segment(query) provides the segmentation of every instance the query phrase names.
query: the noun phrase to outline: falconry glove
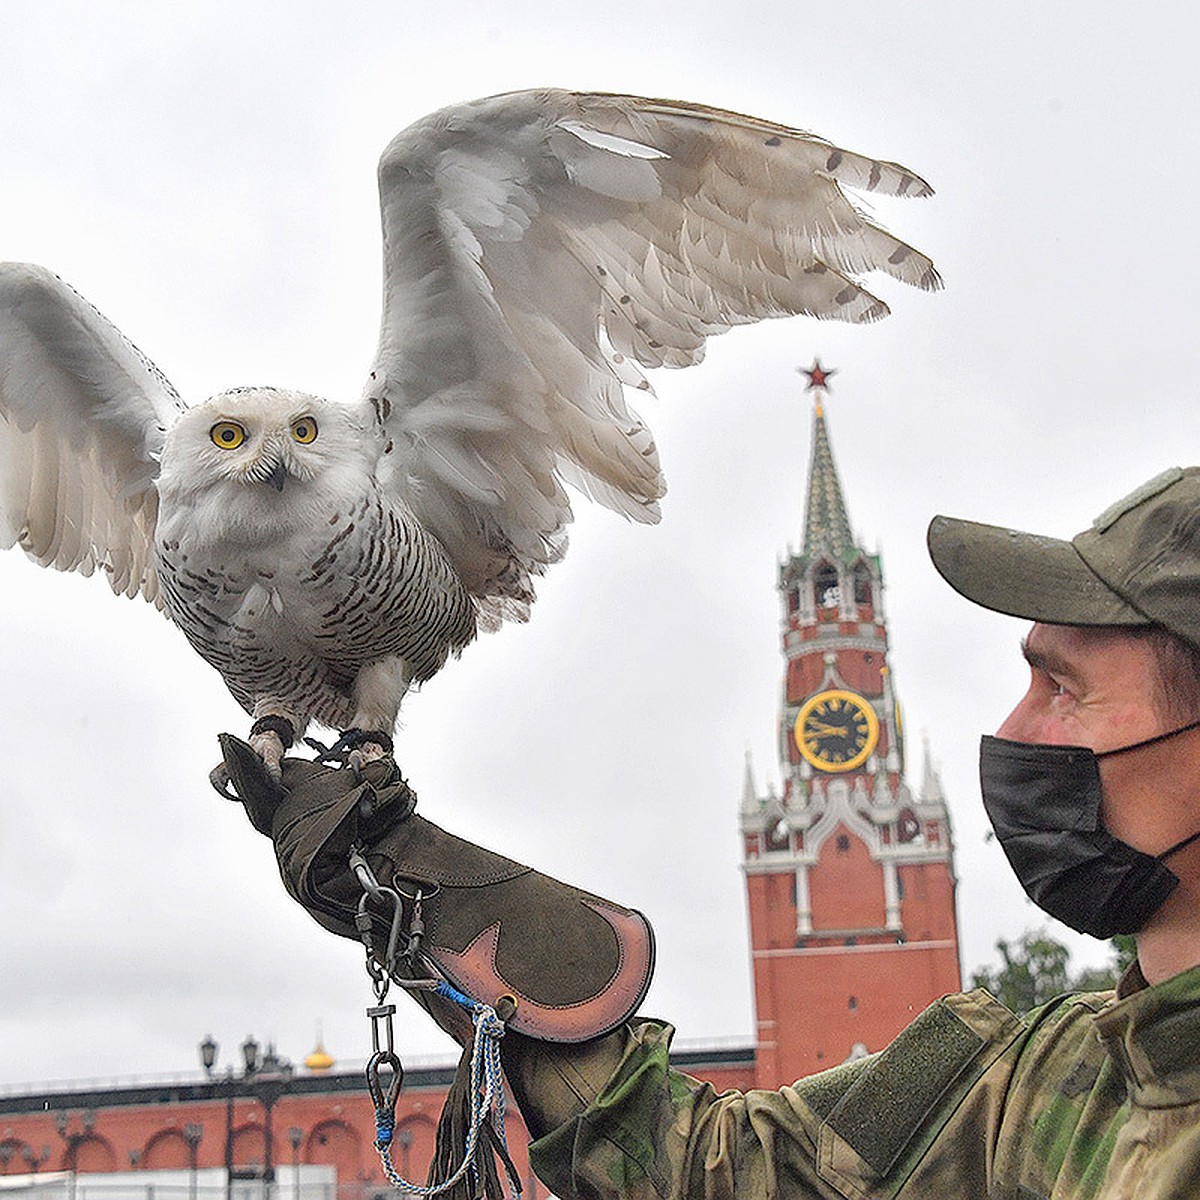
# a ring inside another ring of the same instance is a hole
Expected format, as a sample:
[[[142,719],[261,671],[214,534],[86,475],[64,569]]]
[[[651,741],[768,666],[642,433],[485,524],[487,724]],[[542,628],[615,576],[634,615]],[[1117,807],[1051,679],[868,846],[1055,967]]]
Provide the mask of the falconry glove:
[[[358,940],[367,932],[370,946],[399,948],[390,963],[379,962],[397,981],[428,976],[444,979],[466,996],[511,1013],[506,1024],[516,1032],[541,1041],[575,1043],[593,1039],[617,1027],[636,1011],[650,983],[654,956],[653,932],[644,915],[573,887],[447,833],[415,812],[416,798],[390,757],[367,764],[360,773],[290,756],[282,761],[282,784],[275,782],[249,744],[222,734],[223,779],[243,803],[254,827],[272,838],[283,881],[289,893],[327,930]],[[390,913],[364,900],[363,876],[350,865],[353,852],[369,866],[369,876],[403,900],[399,940]],[[463,1023],[426,993],[416,994],[437,1021],[460,1041],[465,1041]]]

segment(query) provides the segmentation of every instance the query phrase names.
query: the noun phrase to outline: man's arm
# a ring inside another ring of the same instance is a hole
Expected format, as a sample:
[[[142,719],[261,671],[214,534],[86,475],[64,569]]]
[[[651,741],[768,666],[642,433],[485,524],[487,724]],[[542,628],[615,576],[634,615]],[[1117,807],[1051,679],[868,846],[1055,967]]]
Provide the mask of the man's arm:
[[[556,1195],[614,1200],[762,1200],[777,1196],[795,1200],[877,1196],[982,1196],[989,1193],[994,1151],[1025,1026],[983,991],[937,1001],[881,1053],[839,1066],[780,1089],[724,1093],[669,1066],[670,1025],[633,1020],[624,1030],[584,1046],[568,1047],[517,1039],[502,1047],[507,1075],[532,1134],[531,1164]]]
[[[628,1019],[607,1035],[580,1042],[524,1036],[509,1026],[500,1043],[506,1074],[532,1135],[531,1159],[540,1177],[561,1196],[630,1200],[695,1197],[707,1200],[897,1195],[954,1114],[951,1165],[933,1176],[939,1186],[974,1185],[984,1179],[991,1125],[1000,1119],[1001,1106],[986,1100],[961,1103],[1020,1028],[1019,1022],[989,998],[959,997],[930,1009],[884,1052],[774,1091],[724,1092],[669,1067],[670,1026]],[[286,888],[324,927],[353,938],[363,889],[350,865],[350,848],[358,846],[382,880],[431,880],[423,943],[427,949],[452,927],[463,947],[484,943],[493,931],[503,970],[523,969],[532,995],[570,1011],[564,997],[595,967],[594,956],[562,953],[564,943],[545,931],[578,920],[580,906],[630,913],[446,834],[411,813],[415,800],[390,762],[370,764],[365,779],[314,763],[284,760],[284,793],[262,771],[250,748],[226,738],[227,783],[237,790],[257,828],[272,837]],[[426,993],[416,995],[433,1018],[460,1043],[470,1037],[461,1009]],[[522,951],[530,895],[540,906],[536,945]],[[421,967],[420,955],[396,964],[397,977]],[[640,1000],[640,982],[630,991],[629,1010]],[[986,1194],[981,1189],[928,1194]]]

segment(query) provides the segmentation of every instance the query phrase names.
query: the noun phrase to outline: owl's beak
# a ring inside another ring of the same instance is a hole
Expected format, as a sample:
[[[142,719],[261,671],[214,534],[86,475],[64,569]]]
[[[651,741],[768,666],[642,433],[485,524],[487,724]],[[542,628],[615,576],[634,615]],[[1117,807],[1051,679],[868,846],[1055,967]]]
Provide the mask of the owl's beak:
[[[277,461],[266,479],[277,492],[282,492],[286,481],[288,477],[288,472],[283,463]]]

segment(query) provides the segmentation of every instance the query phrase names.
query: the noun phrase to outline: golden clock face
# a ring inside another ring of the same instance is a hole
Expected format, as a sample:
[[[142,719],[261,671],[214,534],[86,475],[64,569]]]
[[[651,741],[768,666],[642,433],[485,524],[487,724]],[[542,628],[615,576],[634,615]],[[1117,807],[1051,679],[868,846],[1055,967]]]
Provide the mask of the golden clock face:
[[[828,690],[811,697],[801,708],[794,725],[794,737],[801,755],[813,766],[825,771],[836,772],[850,771],[862,765],[873,751],[878,741],[879,731],[878,719],[871,705],[857,694],[844,690]]]

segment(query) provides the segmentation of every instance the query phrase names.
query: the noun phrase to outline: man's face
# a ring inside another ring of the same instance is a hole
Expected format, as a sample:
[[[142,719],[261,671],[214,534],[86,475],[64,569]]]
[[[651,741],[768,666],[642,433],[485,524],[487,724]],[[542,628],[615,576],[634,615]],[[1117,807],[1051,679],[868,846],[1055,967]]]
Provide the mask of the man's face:
[[[1028,691],[997,731],[998,736],[1017,741],[1047,744],[1080,745],[1099,753],[1151,737],[1167,728],[1155,705],[1158,686],[1157,666],[1147,641],[1112,629],[1035,624],[1021,646],[1032,674]]]
[[[1171,729],[1177,724],[1166,719],[1155,704],[1159,691],[1157,665],[1148,641],[1114,629],[1035,624],[1022,645],[1031,675],[1028,691],[998,729],[998,736],[1019,742],[1084,746],[1098,753],[1133,744]],[[1101,814],[1111,834],[1148,853],[1157,853],[1174,843],[1177,814],[1163,801],[1170,782],[1179,775],[1177,763],[1184,749],[1176,739],[1100,761],[1104,800]]]

